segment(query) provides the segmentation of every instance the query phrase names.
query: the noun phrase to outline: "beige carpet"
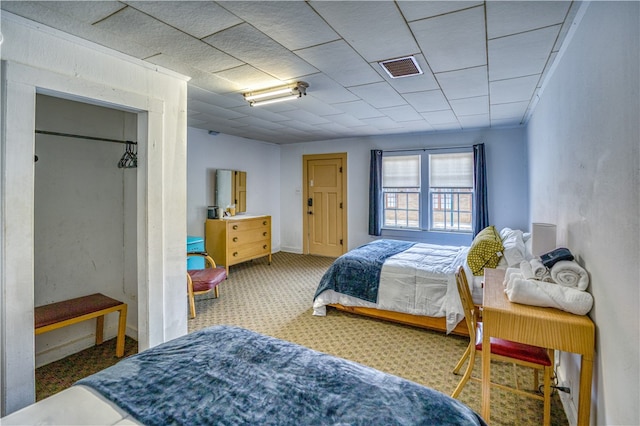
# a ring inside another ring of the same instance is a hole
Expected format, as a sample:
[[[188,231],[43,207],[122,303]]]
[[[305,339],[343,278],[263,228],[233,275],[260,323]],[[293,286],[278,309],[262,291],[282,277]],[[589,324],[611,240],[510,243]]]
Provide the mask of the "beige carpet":
[[[266,258],[231,267],[230,276],[220,287],[220,299],[214,299],[207,295],[198,297],[196,304],[197,317],[189,322],[189,332],[216,324],[236,325],[306,346],[313,349],[355,361],[416,382],[448,394],[452,392],[461,377],[450,373],[467,346],[468,339],[363,317],[330,309],[326,317],[312,316],[312,299],[319,280],[333,259],[279,252],[274,255],[272,264],[268,265]],[[542,425],[542,402],[497,390],[492,390],[492,425]],[[479,413],[481,408],[480,385],[470,380],[458,398]],[[492,370],[494,381],[513,384],[513,366],[495,364]],[[568,423],[558,396],[552,397],[552,425],[564,425]],[[527,369],[517,369],[522,388],[532,388],[532,373]],[[480,366],[478,361],[474,372],[479,376]]]

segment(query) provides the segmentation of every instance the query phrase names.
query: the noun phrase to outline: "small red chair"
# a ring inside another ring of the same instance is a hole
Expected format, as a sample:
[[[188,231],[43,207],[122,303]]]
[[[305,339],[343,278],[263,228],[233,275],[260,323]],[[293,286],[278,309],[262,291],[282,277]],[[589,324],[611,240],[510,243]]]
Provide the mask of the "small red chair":
[[[188,294],[191,318],[195,318],[196,316],[194,296],[207,293],[213,290],[215,298],[219,298],[219,284],[227,278],[226,269],[223,267],[217,267],[213,259],[204,251],[199,253],[187,253],[187,257],[194,256],[198,256],[204,258],[205,264],[205,269],[188,270],[187,274]]]
[[[548,426],[550,422],[550,406],[551,382],[553,375],[553,351],[543,348],[492,337],[490,341],[491,360],[501,361],[534,369],[534,392],[529,392],[519,388],[516,376],[516,388],[491,382],[491,386],[543,401],[543,425]],[[468,364],[464,374],[451,396],[456,399],[469,379],[481,382],[480,378],[471,376],[475,361],[475,355],[482,352],[482,322],[478,320],[479,312],[478,308],[474,306],[471,293],[465,273],[462,267],[458,267],[456,274],[456,281],[458,292],[463,308],[469,332],[470,342],[464,354],[452,372],[457,374],[467,359]],[[543,371],[544,379],[542,395],[535,393],[538,389],[538,371]]]

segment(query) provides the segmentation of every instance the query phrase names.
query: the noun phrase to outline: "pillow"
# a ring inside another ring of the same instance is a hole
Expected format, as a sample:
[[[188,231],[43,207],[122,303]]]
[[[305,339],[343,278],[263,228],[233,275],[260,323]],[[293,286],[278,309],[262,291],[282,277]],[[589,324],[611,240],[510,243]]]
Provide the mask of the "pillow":
[[[485,267],[495,268],[498,264],[502,255],[503,245],[500,236],[493,225],[484,229],[474,238],[467,257],[467,261],[474,275],[482,275]]]
[[[519,267],[521,261],[526,260],[525,250],[525,244],[522,231],[518,230],[513,230],[506,228],[500,231],[501,240],[504,248],[503,253],[508,267]]]

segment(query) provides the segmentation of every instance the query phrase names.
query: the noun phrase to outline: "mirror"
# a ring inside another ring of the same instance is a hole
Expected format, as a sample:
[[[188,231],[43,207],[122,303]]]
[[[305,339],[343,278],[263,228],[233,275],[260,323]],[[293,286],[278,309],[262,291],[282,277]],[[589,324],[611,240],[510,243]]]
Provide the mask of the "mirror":
[[[215,195],[215,202],[221,212],[225,211],[230,205],[235,205],[235,212],[238,213],[246,212],[246,172],[242,171],[217,169],[216,172]]]

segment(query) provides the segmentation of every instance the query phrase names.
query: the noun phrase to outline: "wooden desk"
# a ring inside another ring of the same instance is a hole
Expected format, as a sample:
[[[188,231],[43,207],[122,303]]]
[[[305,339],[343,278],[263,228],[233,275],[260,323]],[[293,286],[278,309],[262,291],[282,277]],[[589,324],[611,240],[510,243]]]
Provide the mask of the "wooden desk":
[[[489,337],[496,337],[537,346],[575,353],[582,355],[579,394],[578,416],[577,425],[589,425],[595,328],[594,324],[588,316],[576,315],[553,308],[546,308],[520,304],[510,302],[504,292],[503,282],[505,271],[496,269],[485,269],[485,277],[483,303],[483,348],[490,347]],[[490,351],[482,351],[482,416],[488,424],[490,418],[490,356],[485,356]]]

